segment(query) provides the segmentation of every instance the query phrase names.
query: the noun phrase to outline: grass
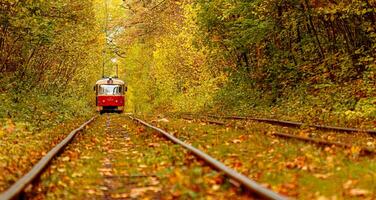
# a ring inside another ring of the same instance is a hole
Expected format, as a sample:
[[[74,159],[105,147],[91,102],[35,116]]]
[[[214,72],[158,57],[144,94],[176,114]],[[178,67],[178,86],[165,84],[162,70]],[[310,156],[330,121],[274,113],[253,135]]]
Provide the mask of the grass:
[[[374,155],[362,157],[351,151],[335,147],[322,147],[293,140],[286,140],[268,135],[274,131],[284,131],[281,128],[261,123],[251,122],[244,123],[240,122],[231,122],[238,123],[238,127],[242,126],[246,129],[236,129],[234,124],[230,127],[225,127],[196,122],[189,122],[179,119],[169,119],[170,123],[158,124],[162,127],[176,133],[179,138],[183,138],[233,168],[279,192],[300,199],[333,198],[342,199],[355,198],[353,199],[374,198],[375,192],[376,178],[375,157]],[[346,135],[342,135],[338,136],[338,133],[329,133],[332,137],[341,139],[349,142],[353,140],[360,139],[355,143],[363,143],[372,139],[363,135],[349,136],[346,140]],[[326,137],[324,132],[317,132],[318,137]],[[352,181],[347,187],[345,183]],[[303,130],[297,130],[296,134]]]
[[[87,102],[82,98],[80,99],[76,96],[68,96],[60,93],[55,95],[46,93],[41,91],[37,88],[30,90],[23,90],[17,93],[15,90],[3,91],[0,95],[0,173],[0,191],[3,191],[24,174],[45,154],[55,145],[62,140],[65,136],[88,119],[88,115],[94,115],[92,107],[87,106]]]
[[[107,115],[102,116],[94,122],[92,126],[76,138],[74,143],[57,159],[53,163],[47,172],[42,175],[41,182],[33,191],[38,191],[37,196],[29,195],[34,198],[57,199],[89,199],[104,198],[109,195],[113,198],[128,198],[145,199],[150,198],[173,199],[245,199],[248,195],[242,195],[237,188],[231,187],[224,180],[221,174],[204,165],[180,147],[169,142],[156,133],[132,122],[125,115],[109,114],[110,124],[107,129],[105,125],[108,119]],[[110,167],[104,163],[110,163]],[[109,174],[113,178],[108,178]]]
[[[27,193],[31,199],[88,199],[103,198],[107,195],[115,198],[148,198],[159,197],[165,199],[242,199],[250,197],[230,185],[221,174],[204,165],[193,156],[189,154],[179,146],[167,141],[156,132],[135,124],[128,119],[126,115],[109,114],[101,116],[75,138],[73,143],[55,160],[41,178],[41,182]],[[358,138],[357,144],[373,141],[373,138],[361,134],[353,136],[341,135],[337,133],[326,133],[313,130],[287,129],[256,122],[229,122],[230,126],[217,126],[199,122],[170,118],[168,123],[159,123],[159,126],[170,131],[180,138],[201,149],[231,167],[277,192],[300,199],[375,199],[376,185],[376,167],[375,156],[361,156],[351,150],[333,147],[320,147],[294,140],[287,140],[275,137],[269,134],[276,131],[283,132],[294,131],[294,134],[312,134],[316,137],[338,139],[349,142]],[[19,139],[28,135],[20,130],[15,130],[16,134],[2,136],[2,146],[6,140],[9,148],[0,149],[2,162],[2,170],[7,170],[8,176],[0,176],[0,181],[4,186],[8,185],[27,170],[46,151],[48,146],[57,143],[63,135],[64,130],[69,128],[62,125],[51,132],[36,134],[25,140]],[[35,151],[34,160],[28,161],[28,157]],[[75,122],[70,125],[76,127],[80,122]],[[5,156],[12,152],[14,157]],[[109,127],[105,128],[109,120]],[[108,161],[112,166],[107,166]],[[11,144],[18,141],[16,145]]]
[[[51,129],[46,129],[42,131],[34,132],[28,130],[27,126],[20,126],[10,121],[6,126],[0,129],[4,134],[0,135],[0,187],[0,191],[3,191],[24,174],[45,154],[55,145],[63,139],[66,135],[85,121],[84,117],[75,120],[61,124]]]

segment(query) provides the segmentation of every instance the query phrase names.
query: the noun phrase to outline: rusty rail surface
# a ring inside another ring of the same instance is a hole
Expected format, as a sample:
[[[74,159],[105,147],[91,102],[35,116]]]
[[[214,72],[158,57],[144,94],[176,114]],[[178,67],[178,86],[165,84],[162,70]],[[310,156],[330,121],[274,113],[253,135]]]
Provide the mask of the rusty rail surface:
[[[294,139],[303,141],[308,142],[314,143],[320,145],[324,145],[331,146],[333,145],[344,148],[351,148],[355,146],[353,145],[347,144],[345,143],[330,141],[314,138],[307,137],[284,133],[280,133],[276,132],[278,133],[272,133],[272,135],[289,139]],[[376,152],[374,149],[362,146],[356,146],[360,148],[360,152],[367,154],[372,154],[376,153]],[[185,117],[184,116],[181,118],[188,120],[194,120],[193,118]],[[208,122],[204,119],[198,119],[205,122]],[[216,124],[219,125],[225,125],[222,121],[220,124]]]
[[[43,157],[38,161],[38,163],[34,165],[32,169],[19,179],[12,185],[6,190],[0,194],[0,199],[3,200],[7,200],[16,198],[25,188],[28,185],[39,176],[54,157],[65,148],[66,145],[69,144],[78,132],[84,129],[84,127],[91,123],[96,117],[97,116],[95,116],[83,124],[78,128],[74,130],[64,139],[58,144],[54,147]]]
[[[204,119],[204,123],[205,122],[211,124],[219,125],[223,126],[226,125],[224,122],[211,120],[207,119]],[[187,117],[185,117],[183,115],[182,119],[189,120],[198,120],[196,119]],[[203,119],[197,119],[200,120],[202,121]]]
[[[286,126],[299,127],[305,124],[301,122],[288,121],[264,118],[257,118],[246,116],[226,116],[206,115],[209,117],[220,119],[226,119],[245,120],[251,120],[255,121],[268,123],[273,124],[278,124]],[[308,124],[307,126],[314,127],[318,129],[325,130],[335,131],[346,132],[362,132],[370,134],[376,134],[376,130],[366,130],[353,128],[339,127],[323,125],[312,124]]]
[[[288,199],[288,198],[262,186],[256,182],[228,167],[219,161],[198,149],[190,145],[185,143],[167,132],[135,117],[128,116],[133,120],[138,122],[145,126],[155,130],[162,134],[167,138],[175,143],[180,145],[187,149],[195,155],[218,170],[223,172],[229,177],[241,184],[250,191],[263,198],[277,200],[284,200]]]
[[[331,146],[333,145],[345,148],[351,148],[354,146],[349,144],[339,142],[329,141],[314,138],[299,136],[290,134],[282,133],[273,133],[271,134],[280,137],[288,138],[292,139],[301,140],[303,141],[315,143],[321,145],[326,145]],[[364,147],[359,147],[361,152],[368,153],[366,154],[376,153],[373,149],[368,148]]]

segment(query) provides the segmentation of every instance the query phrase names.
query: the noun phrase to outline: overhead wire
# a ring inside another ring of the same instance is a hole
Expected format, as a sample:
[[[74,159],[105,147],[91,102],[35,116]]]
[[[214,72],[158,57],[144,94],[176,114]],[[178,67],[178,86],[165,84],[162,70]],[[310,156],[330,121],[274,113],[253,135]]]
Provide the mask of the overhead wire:
[[[102,78],[106,77],[105,76],[105,64],[107,59],[107,55],[108,37],[108,17],[109,19],[108,10],[108,0],[104,0],[105,13],[104,14],[104,25],[103,29],[105,33],[104,48],[102,52]]]

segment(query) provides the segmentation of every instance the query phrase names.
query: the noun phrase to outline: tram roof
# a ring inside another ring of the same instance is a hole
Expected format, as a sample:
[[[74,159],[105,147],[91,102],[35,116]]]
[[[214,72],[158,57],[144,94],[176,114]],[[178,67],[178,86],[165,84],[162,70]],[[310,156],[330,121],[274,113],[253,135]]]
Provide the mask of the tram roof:
[[[112,77],[108,78],[105,78],[101,79],[96,82],[97,86],[99,83],[99,85],[104,84],[115,84],[124,85],[124,81],[121,80],[116,78],[111,78]],[[112,83],[107,82],[109,81],[112,80]]]

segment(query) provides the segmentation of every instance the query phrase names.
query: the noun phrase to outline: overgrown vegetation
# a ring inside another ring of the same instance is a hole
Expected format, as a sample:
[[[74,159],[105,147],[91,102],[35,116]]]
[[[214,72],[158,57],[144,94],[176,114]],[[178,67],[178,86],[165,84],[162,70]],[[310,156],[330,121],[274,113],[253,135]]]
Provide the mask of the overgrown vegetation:
[[[127,71],[127,77],[131,90],[130,100],[134,111],[206,111],[248,113],[250,109],[263,110],[267,109],[269,113],[277,112],[303,117],[308,112],[316,114],[308,118],[312,120],[322,120],[323,116],[329,116],[334,120],[344,119],[351,121],[356,119],[369,120],[375,119],[376,115],[375,82],[376,64],[374,56],[376,52],[375,14],[375,2],[354,0],[344,1],[281,1],[271,0],[263,1],[192,0],[188,1],[174,1],[122,2],[123,24],[124,30],[117,40],[125,53],[123,61]]]
[[[30,199],[99,199],[103,198],[124,199],[152,199],[156,198],[165,199],[203,199],[207,198],[220,199],[249,199],[248,195],[240,193],[239,189],[231,186],[223,177],[221,173],[214,171],[208,166],[204,165],[198,160],[180,147],[172,144],[160,137],[154,132],[132,122],[116,114],[109,114],[105,116],[100,116],[95,124],[83,134],[79,134],[74,143],[68,147],[59,159],[55,159],[49,171],[42,175],[41,182],[37,187],[38,195],[30,194]]]
[[[47,1],[9,1],[1,2],[1,48],[0,87],[2,104],[0,118],[16,118],[38,124],[40,117],[50,118],[49,112],[56,112],[56,116],[68,118],[83,113],[76,110],[93,110],[86,105],[92,105],[91,86],[101,72],[102,59],[105,64],[105,75],[112,75],[113,68],[106,63],[115,58],[119,59],[120,77],[126,79],[129,85],[128,100],[128,110],[139,112],[165,111],[174,112],[214,112],[250,114],[250,110],[262,111],[266,115],[282,113],[298,120],[306,119],[319,121],[325,118],[334,121],[374,120],[376,115],[375,83],[376,63],[375,1],[348,0],[344,1],[298,0],[278,1],[274,0],[260,1],[197,0],[179,1],[127,1],[115,0],[110,2],[95,0],[77,1],[73,0]],[[315,114],[307,116],[306,112]]]
[[[22,123],[26,123],[32,127],[41,128],[61,122],[74,117],[87,115],[91,110],[92,98],[91,89],[99,70],[96,71],[97,61],[100,55],[98,35],[99,28],[96,19],[92,0],[77,1],[73,0],[47,1],[37,0],[29,1],[7,0],[1,2],[0,55],[1,64],[0,69],[0,116],[1,120],[9,119]]]
[[[119,65],[119,76],[128,83],[126,108],[130,111],[137,113],[197,112],[262,116],[336,125],[374,129],[376,118],[376,0],[368,0],[172,0],[2,0],[0,6],[0,170],[5,172],[0,177],[0,188],[4,189],[25,172],[70,130],[79,124],[94,111],[94,95],[92,87],[100,74],[114,76],[114,66]],[[321,149],[298,142],[286,142],[268,135],[277,131],[291,131],[284,128],[267,127],[258,123],[245,123],[240,131],[237,124],[233,128],[208,127],[180,120],[161,118],[160,121],[170,123],[166,128],[203,150],[209,152],[225,163],[279,192],[300,198],[374,198],[375,188],[374,157],[359,157],[359,148],[344,150],[330,147]],[[104,130],[105,121],[103,116],[87,133],[78,138],[77,142],[50,170],[46,182],[39,186],[41,198],[48,191],[47,198],[95,195],[108,197],[108,187],[98,188],[98,178],[106,182],[98,172],[110,170],[98,168],[112,157],[129,170],[125,173],[110,169],[120,177],[132,172],[162,172],[164,179],[152,186],[120,193],[116,197],[127,197],[150,190],[179,198],[203,198],[208,194],[214,196],[220,191],[229,191],[226,184],[207,168],[196,165],[188,155],[185,159],[177,148],[155,142],[161,139],[136,125],[125,125],[124,116],[118,115],[112,123],[116,129]],[[374,138],[359,133],[351,136],[316,132],[303,126],[295,134],[345,142],[375,148]],[[89,187],[66,191],[67,186],[81,185],[86,182]],[[230,191],[223,198],[235,196],[237,191]],[[76,167],[79,173],[70,173]],[[172,188],[163,188],[156,185],[164,185]],[[197,184],[207,189],[201,191]],[[189,167],[180,167],[187,162]],[[76,148],[83,144],[83,150]]]
[[[296,129],[271,125],[249,121],[226,121],[226,126],[211,125],[202,121],[176,119],[170,118],[170,122],[160,122],[158,125],[178,137],[187,141],[192,145],[206,152],[232,168],[275,191],[293,198],[300,199],[370,199],[375,198],[375,173],[371,173],[375,170],[375,155],[361,156],[356,145],[374,144],[372,136],[360,133],[352,135],[335,132],[323,132],[318,130]],[[351,148],[346,149],[333,146],[321,146],[316,144],[276,137],[271,134],[277,132],[282,132],[300,135],[306,134],[315,135],[311,137],[344,142],[355,145]]]

